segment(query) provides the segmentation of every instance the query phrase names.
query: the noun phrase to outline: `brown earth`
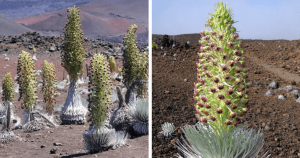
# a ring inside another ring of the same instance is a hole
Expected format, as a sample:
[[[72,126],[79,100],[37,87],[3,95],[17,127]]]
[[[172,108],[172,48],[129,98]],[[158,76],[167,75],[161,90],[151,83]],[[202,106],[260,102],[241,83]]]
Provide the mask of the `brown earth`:
[[[88,129],[89,126],[87,122],[85,125],[61,125],[53,129],[45,129],[30,133],[23,133],[22,130],[13,130],[13,132],[20,138],[6,144],[0,145],[0,157],[14,158],[19,157],[25,158],[30,157],[36,158],[61,157],[121,157],[130,158],[134,157],[139,158],[144,158],[148,157],[148,135],[139,137],[134,136],[127,140],[126,145],[116,149],[117,150],[110,150],[102,152],[103,153],[88,154],[84,147],[83,136],[83,132]],[[22,50],[33,52],[21,44],[11,44],[1,43],[0,47],[6,47],[9,51],[0,53],[0,82],[2,86],[2,79],[7,72],[11,72],[13,79],[16,75],[18,55]],[[45,59],[55,65],[57,80],[62,82],[64,69],[61,65],[60,51],[57,51],[49,53],[39,50],[42,48],[37,48],[37,57],[38,61],[35,61],[36,70],[42,70],[43,62]],[[22,119],[21,124],[24,120],[22,114],[24,110],[21,107],[21,102],[17,101],[19,94],[15,92],[15,100],[13,110],[16,115]],[[67,97],[68,85],[63,89],[58,89],[59,96],[57,97],[57,101],[55,105],[63,105]],[[102,47],[94,48],[89,47],[89,43],[84,43],[85,52],[101,52],[107,49]],[[39,87],[37,105],[45,106],[43,102],[43,96]],[[118,67],[122,68],[122,59],[116,59]],[[50,149],[58,148],[56,154],[50,154]],[[62,143],[62,146],[55,146],[52,144],[57,142]],[[5,58],[4,54],[8,54],[9,60],[5,62]],[[83,77],[86,77],[86,68],[84,63],[84,70]],[[87,84],[85,83],[79,86],[80,87],[87,88]],[[87,94],[83,94],[80,96],[86,99],[88,98]],[[120,84],[120,82],[114,80],[114,84]],[[85,63],[89,63],[89,59],[86,59]],[[38,80],[40,80],[42,76],[38,76]],[[66,79],[67,72],[63,78]],[[42,144],[46,147],[41,148]],[[55,114],[60,115],[57,111]]]
[[[293,84],[293,86],[300,87],[300,79],[298,67],[300,44],[299,40],[292,41],[282,40],[243,40],[245,44],[245,54],[247,61],[246,67],[249,73],[249,82],[252,83],[249,100],[251,103],[249,107],[250,111],[246,114],[247,126],[257,129],[261,126],[264,130],[265,145],[269,145],[270,154],[274,157],[287,157],[292,158],[300,157],[300,135],[299,130],[300,122],[298,119],[300,116],[300,105],[295,100],[295,96],[290,93],[290,90],[278,89],[273,90],[274,96],[267,97],[265,94],[268,90],[268,85],[273,81],[277,81],[280,88]],[[152,157],[172,157],[178,154],[181,154],[175,145],[175,141],[181,137],[182,133],[180,128],[187,124],[194,125],[197,121],[194,115],[195,113],[193,106],[193,85],[196,80],[196,63],[198,60],[197,53],[200,47],[197,43],[200,36],[196,34],[189,35],[181,35],[181,37],[175,36],[174,39],[179,43],[184,43],[189,40],[191,44],[188,48],[183,47],[168,48],[153,50],[152,57],[153,85],[152,92],[153,97],[152,114],[152,146]],[[175,123],[176,135],[169,138],[166,138],[160,134],[161,130],[161,125],[165,122]],[[279,93],[286,95],[286,100],[278,100]],[[153,41],[163,37],[160,35],[153,35]],[[172,39],[172,35],[168,38]],[[187,78],[187,82],[183,81]],[[165,57],[162,56],[166,53]]]

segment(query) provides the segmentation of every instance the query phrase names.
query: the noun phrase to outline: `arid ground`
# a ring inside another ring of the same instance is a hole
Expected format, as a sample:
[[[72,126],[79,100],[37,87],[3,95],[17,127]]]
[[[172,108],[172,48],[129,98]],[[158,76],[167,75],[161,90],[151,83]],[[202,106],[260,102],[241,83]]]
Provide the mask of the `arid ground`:
[[[25,133],[20,129],[13,131],[17,137],[13,142],[0,145],[0,157],[15,158],[25,158],[29,157],[38,158],[61,157],[105,157],[109,158],[113,157],[138,158],[143,158],[148,157],[148,135],[138,136],[131,135],[131,138],[127,140],[126,145],[116,149],[94,154],[88,154],[88,150],[85,150],[83,139],[83,132],[89,128],[89,122],[84,125],[61,125],[56,128],[45,128],[39,131],[29,133]],[[62,43],[61,38],[57,37],[47,37],[34,33],[30,33],[15,37],[0,36],[0,83],[2,88],[2,80],[6,72],[11,72],[13,79],[16,75],[18,56],[22,49],[23,50],[32,53],[30,47],[33,43],[37,50],[37,61],[34,62],[37,70],[42,70],[43,62],[45,60],[52,63],[55,65],[58,82],[62,82],[63,79],[67,79],[67,74],[61,64],[60,52]],[[116,58],[118,66],[122,69],[122,46],[117,44],[113,44],[100,40],[96,40],[86,39],[84,43],[84,48],[87,56],[95,53],[105,52],[107,54],[114,55]],[[59,110],[64,103],[67,96],[68,87],[67,85],[63,88],[58,88],[58,94],[54,115],[59,117]],[[24,119],[22,113],[25,111],[20,107],[21,102],[17,101],[20,93],[15,93],[15,100],[13,110],[16,115],[22,119],[21,124],[23,123]],[[87,81],[79,85],[81,89],[81,94],[85,106],[87,106]],[[43,102],[43,96],[41,92],[41,87],[39,87],[37,104],[36,109],[44,111],[42,108],[46,105]],[[113,92],[113,100],[116,101],[117,97],[115,86],[112,86]],[[112,78],[114,85],[118,85],[122,83]],[[84,70],[83,77],[85,80],[86,74],[86,67],[84,63]],[[55,146],[54,143],[61,143],[62,146]],[[50,154],[50,150],[56,150],[56,153]],[[89,59],[88,56],[85,63],[89,63]],[[38,80],[41,80],[41,75],[38,75]],[[8,61],[4,59],[8,57]]]
[[[269,146],[270,153],[274,158],[279,157],[292,158],[300,157],[300,132],[298,128],[300,127],[300,104],[295,101],[299,98],[299,94],[291,94],[300,88],[300,55],[300,40],[291,41],[283,40],[243,40],[245,44],[245,56],[247,60],[247,67],[249,74],[249,81],[252,85],[249,99],[251,104],[249,106],[250,110],[246,115],[246,126],[256,129],[263,128],[265,144]],[[188,35],[173,36],[177,46],[173,49],[169,47],[153,49],[152,59],[153,71],[153,89],[152,93],[153,97],[152,126],[152,153],[153,157],[173,157],[180,153],[174,142],[182,136],[182,132],[180,128],[187,124],[194,125],[197,121],[194,115],[193,87],[196,80],[196,64],[198,60],[197,53],[200,47],[198,43],[200,36],[199,34],[186,34]],[[161,125],[165,122],[174,123],[176,130],[174,136],[167,138],[160,134],[161,130]],[[269,84],[275,81],[280,87],[276,89],[270,89]],[[159,41],[156,39],[164,37],[161,35],[153,35],[153,41]],[[264,96],[268,90],[272,90],[274,96]],[[287,100],[279,100],[278,97],[281,93],[285,96]],[[187,48],[183,44],[189,40],[190,44]],[[174,39],[170,35],[169,39]]]

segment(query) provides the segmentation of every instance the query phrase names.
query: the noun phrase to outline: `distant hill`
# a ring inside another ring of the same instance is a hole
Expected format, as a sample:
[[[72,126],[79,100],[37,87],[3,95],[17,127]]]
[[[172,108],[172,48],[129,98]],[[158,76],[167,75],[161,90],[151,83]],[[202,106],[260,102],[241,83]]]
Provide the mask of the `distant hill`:
[[[4,16],[0,16],[0,35],[12,35],[21,34],[28,31],[32,31],[31,30],[15,22],[5,18]]]
[[[79,6],[81,11],[82,27],[84,32],[84,36],[94,38],[92,37],[105,36],[113,36],[124,35],[130,25],[134,23],[138,24],[138,28],[137,33],[143,33],[148,32],[148,0],[93,0],[88,3]],[[13,20],[35,31],[47,34],[57,34],[62,33],[66,21],[67,15],[67,9],[57,11],[50,13],[18,19]]]

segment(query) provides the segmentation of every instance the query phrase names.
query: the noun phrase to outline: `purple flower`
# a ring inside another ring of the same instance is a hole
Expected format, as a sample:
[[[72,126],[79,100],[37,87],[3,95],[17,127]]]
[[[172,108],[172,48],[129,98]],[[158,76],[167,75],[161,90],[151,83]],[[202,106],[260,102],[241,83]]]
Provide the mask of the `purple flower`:
[[[200,97],[203,102],[207,102],[207,98],[203,96]]]
[[[217,36],[220,41],[222,41],[224,37],[224,34],[218,34],[218,36]]]
[[[223,113],[222,108],[218,108],[218,110],[217,108],[215,112],[218,114],[219,114]]]
[[[212,93],[216,93],[217,92],[216,88],[210,88],[210,90]]]
[[[234,42],[228,42],[227,45],[228,48],[233,48],[234,46]]]
[[[230,120],[229,120],[228,119],[225,123],[226,126],[230,125],[234,122]]]
[[[213,81],[216,83],[219,83],[220,80],[216,77],[215,77]]]
[[[225,96],[223,94],[219,94],[218,93],[217,98],[221,100],[225,99]]]
[[[222,83],[221,85],[217,85],[217,88],[220,90],[224,89],[224,85]]]
[[[216,119],[216,117],[214,116],[210,116],[210,119],[213,121],[217,120]]]
[[[232,95],[234,93],[234,89],[230,88],[226,93],[228,95]]]
[[[231,99],[229,99],[225,101],[225,105],[230,105],[232,103]]]
[[[217,53],[222,51],[224,49],[220,46],[216,46],[218,47],[215,47],[214,51],[217,52]]]

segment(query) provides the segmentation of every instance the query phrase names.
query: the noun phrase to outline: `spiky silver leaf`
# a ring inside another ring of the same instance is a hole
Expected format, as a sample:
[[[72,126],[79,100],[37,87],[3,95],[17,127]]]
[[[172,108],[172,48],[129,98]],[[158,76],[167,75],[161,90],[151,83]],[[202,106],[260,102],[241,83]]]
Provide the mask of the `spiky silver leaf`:
[[[161,129],[162,127],[162,131],[160,133],[164,135],[165,137],[169,137],[172,136],[173,132],[174,134],[175,128],[173,123],[166,122],[162,125]]]
[[[148,122],[149,116],[148,103],[148,99],[137,99],[137,101],[136,106],[133,106],[129,108],[131,109],[130,111],[132,119],[132,122],[133,128],[137,133],[142,134],[147,134],[148,132]]]
[[[178,149],[183,153],[185,157],[190,158],[218,158],[222,157],[235,158],[256,158],[260,157],[265,158],[271,157],[266,150],[262,155],[258,155],[264,144],[263,132],[259,129],[256,133],[253,129],[245,129],[245,127],[239,126],[233,129],[233,131],[225,130],[225,127],[217,128],[209,126],[203,125],[202,123],[198,123],[193,126],[188,125],[181,129],[185,135],[186,139],[182,137],[183,143],[178,140],[176,142]]]

